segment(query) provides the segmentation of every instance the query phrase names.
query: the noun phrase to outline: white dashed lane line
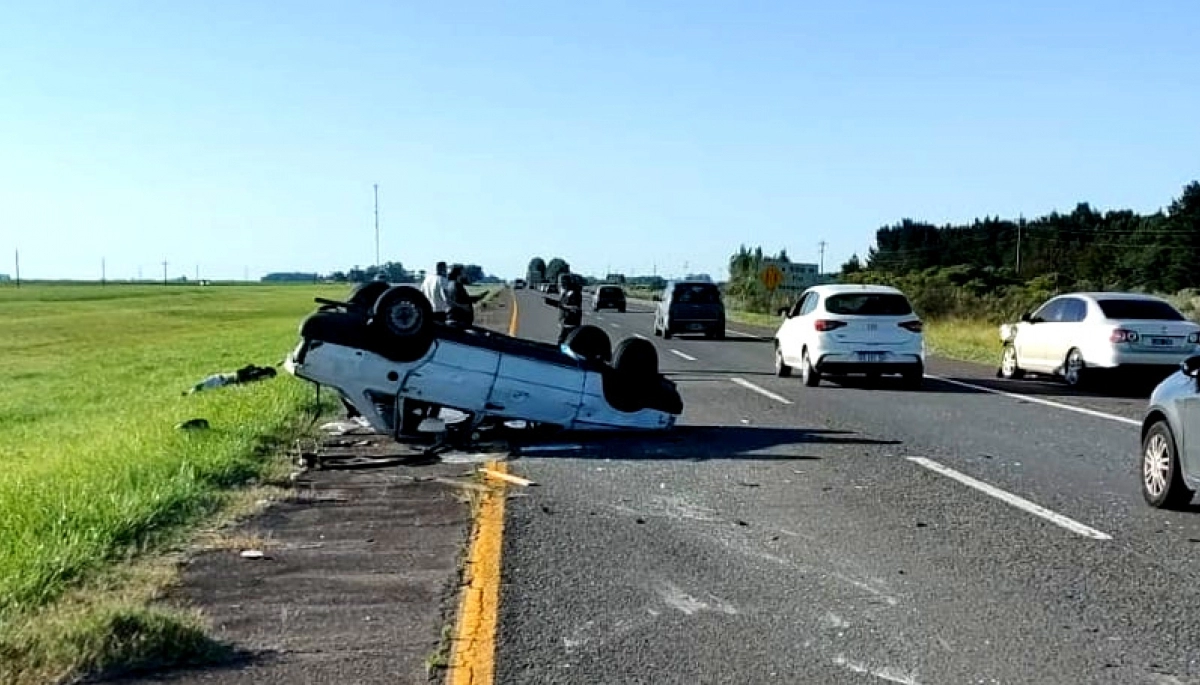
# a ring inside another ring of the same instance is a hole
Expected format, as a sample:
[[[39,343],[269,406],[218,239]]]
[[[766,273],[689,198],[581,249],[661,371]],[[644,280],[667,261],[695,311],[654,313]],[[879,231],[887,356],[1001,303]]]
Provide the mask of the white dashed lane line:
[[[1005,391],[934,375],[926,374],[927,378],[978,391],[1004,396],[1009,398],[1064,410],[1134,426],[1141,427],[1141,422],[1137,420],[1073,405],[1053,401],[1022,394]]]
[[[1017,508],[1040,517],[1079,535],[1097,540],[1112,540],[1111,536],[1023,498],[971,477],[930,459],[910,456],[908,460],[930,470],[957,481]]]
[[[729,379],[734,383],[771,399],[786,405],[791,405],[792,401],[784,397],[759,386],[743,378],[737,377],[733,377]]]
[[[675,349],[670,349],[669,351],[677,356],[689,361],[697,361],[697,358],[687,354]]]

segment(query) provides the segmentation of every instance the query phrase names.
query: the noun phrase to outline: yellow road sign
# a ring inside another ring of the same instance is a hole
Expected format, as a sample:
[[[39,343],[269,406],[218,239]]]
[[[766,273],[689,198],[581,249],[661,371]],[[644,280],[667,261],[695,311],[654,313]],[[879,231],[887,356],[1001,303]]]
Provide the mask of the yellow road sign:
[[[781,269],[777,266],[773,264],[768,264],[762,271],[760,275],[761,280],[764,285],[769,291],[773,291],[778,288],[784,279],[784,275]]]

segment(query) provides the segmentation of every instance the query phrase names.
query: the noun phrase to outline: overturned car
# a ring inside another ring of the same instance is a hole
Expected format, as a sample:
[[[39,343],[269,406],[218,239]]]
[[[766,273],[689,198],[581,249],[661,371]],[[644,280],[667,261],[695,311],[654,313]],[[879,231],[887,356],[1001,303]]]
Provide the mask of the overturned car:
[[[559,346],[501,334],[481,327],[457,327],[435,321],[427,298],[415,287],[376,282],[357,286],[346,303],[319,299],[320,308],[300,324],[301,343],[289,354],[284,367],[295,376],[335,389],[377,432],[399,436],[415,434],[434,409],[449,408],[466,414],[474,426],[489,421],[521,420],[542,426],[591,430],[618,429],[664,430],[672,427],[683,406],[676,385],[658,372],[657,352],[651,341],[635,337],[622,340],[614,350],[605,331],[593,326],[580,326]]]

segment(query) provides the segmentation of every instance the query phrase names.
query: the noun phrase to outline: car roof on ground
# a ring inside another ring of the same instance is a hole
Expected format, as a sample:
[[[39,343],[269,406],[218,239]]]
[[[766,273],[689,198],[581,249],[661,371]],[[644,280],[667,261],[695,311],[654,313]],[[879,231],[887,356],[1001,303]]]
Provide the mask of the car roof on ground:
[[[905,294],[900,290],[891,286],[875,284],[829,284],[810,287],[807,291],[816,293],[827,296],[841,294],[865,293],[880,294]]]

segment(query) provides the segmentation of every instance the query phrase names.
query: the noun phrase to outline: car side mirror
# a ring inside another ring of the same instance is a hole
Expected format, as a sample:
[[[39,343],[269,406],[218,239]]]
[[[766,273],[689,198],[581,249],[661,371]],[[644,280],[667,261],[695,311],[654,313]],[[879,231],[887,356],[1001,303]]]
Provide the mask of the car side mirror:
[[[777,315],[782,316],[780,317],[790,318],[789,316],[790,308],[785,306],[786,307],[781,307],[777,309]]]
[[[1021,321],[1027,323],[1033,323],[1035,322],[1030,312],[1024,312],[1020,318]]]
[[[1184,374],[1195,379],[1200,373],[1200,354],[1186,358],[1181,364],[1181,369]]]

